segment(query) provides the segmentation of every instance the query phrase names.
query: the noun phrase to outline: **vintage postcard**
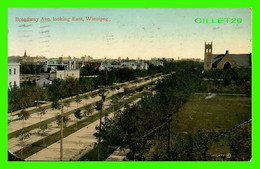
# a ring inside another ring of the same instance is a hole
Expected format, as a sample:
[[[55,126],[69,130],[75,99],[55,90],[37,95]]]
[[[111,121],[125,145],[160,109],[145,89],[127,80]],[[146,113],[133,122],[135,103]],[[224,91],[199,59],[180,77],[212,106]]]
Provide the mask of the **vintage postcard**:
[[[250,161],[252,157],[252,8],[247,8],[8,8],[8,161],[15,161]]]

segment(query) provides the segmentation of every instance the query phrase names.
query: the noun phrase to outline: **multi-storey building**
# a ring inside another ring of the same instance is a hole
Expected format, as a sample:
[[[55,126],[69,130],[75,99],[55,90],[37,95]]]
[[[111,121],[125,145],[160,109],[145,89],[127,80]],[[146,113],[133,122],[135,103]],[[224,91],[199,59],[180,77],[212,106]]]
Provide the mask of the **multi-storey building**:
[[[107,60],[103,60],[100,65],[99,70],[103,70],[108,69],[108,70],[114,68],[120,68],[137,69],[146,70],[148,69],[148,65],[145,61],[141,60],[137,59],[139,60],[131,60],[127,59],[113,60],[109,59]]]
[[[20,85],[20,64],[17,60],[10,58],[8,58],[8,88],[11,89],[15,84],[18,88]]]
[[[68,58],[52,58],[45,61],[43,66],[41,70],[40,76],[40,80],[36,82],[41,86],[45,86],[47,84],[51,84],[51,80],[52,81],[55,79],[65,79],[68,77],[79,78],[80,76],[80,74],[79,63],[82,61],[74,58],[66,57]]]

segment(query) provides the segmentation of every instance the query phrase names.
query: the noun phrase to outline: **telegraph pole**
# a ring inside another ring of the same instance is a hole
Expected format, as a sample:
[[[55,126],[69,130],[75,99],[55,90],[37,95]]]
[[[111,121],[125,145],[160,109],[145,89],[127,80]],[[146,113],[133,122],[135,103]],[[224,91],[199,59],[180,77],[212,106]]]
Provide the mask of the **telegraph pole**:
[[[101,99],[99,107],[100,105],[99,109],[100,113],[100,119],[99,124],[100,122],[99,127],[99,136],[98,141],[99,145],[98,150],[98,162],[100,159],[100,149],[101,137],[102,119],[103,105],[103,104],[105,101],[106,96],[104,96],[105,90],[101,92],[103,93],[101,95],[100,93]]]
[[[61,104],[61,134],[60,149],[60,161],[63,161],[63,104]]]
[[[167,117],[168,125],[168,137],[167,141],[168,139],[167,143],[168,141],[167,152],[168,156],[168,160],[170,160],[170,124],[172,120],[171,115],[172,117],[172,113],[171,113],[169,114],[168,115],[168,119]]]
[[[108,77],[107,68],[106,66],[106,86],[105,87],[107,88]]]
[[[98,150],[98,162],[100,159],[100,148],[101,144],[100,146],[101,140],[101,130],[102,116],[102,108],[103,110],[102,106],[103,108],[102,104],[104,103],[101,103],[100,117],[100,121],[99,124],[100,122],[99,127],[99,134],[98,143],[99,143],[98,147],[99,145]]]

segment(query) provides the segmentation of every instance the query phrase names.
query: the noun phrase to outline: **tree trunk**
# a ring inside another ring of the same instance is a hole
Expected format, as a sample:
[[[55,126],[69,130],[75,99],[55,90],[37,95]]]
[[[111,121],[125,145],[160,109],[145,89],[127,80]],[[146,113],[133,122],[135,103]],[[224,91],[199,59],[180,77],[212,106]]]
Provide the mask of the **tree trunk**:
[[[100,147],[99,146],[101,145],[98,145],[98,161],[100,161]]]
[[[22,140],[22,144],[21,155],[21,159],[23,159],[23,142]]]
[[[133,161],[135,161],[136,152],[134,150],[133,153]]]

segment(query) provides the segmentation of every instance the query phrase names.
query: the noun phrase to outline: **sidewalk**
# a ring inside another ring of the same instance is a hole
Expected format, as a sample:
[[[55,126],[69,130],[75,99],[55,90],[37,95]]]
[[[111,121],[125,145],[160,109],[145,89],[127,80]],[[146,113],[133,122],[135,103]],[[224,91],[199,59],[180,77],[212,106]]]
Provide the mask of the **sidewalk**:
[[[67,161],[71,160],[77,156],[83,151],[88,151],[94,148],[94,145],[97,140],[96,139],[93,135],[96,131],[95,127],[99,124],[99,120],[98,120],[83,128],[63,139],[63,161]],[[25,159],[27,161],[59,161],[60,159],[60,141],[57,142],[44,149]]]
[[[120,148],[118,148],[104,161],[123,161],[123,160],[128,152],[130,152],[130,150],[128,149],[124,150],[120,150]]]

